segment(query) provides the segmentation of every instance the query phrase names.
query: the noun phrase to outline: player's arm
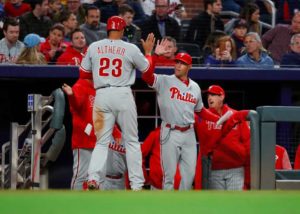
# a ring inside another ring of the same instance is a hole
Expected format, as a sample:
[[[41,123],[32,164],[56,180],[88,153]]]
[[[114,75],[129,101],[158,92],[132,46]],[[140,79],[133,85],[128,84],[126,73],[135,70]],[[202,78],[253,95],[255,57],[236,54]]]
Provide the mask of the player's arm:
[[[154,66],[155,66],[152,60],[152,52],[155,42],[155,38],[153,33],[149,33],[151,34],[148,34],[147,39],[144,41],[142,38],[141,40],[145,55],[145,57],[147,60],[149,64],[148,68],[144,71],[142,73],[142,78],[147,84],[152,86],[154,82],[155,78],[154,73]]]
[[[220,117],[217,115],[209,111],[207,108],[203,107],[199,112],[195,112],[198,116],[205,120],[212,121],[212,122],[216,122],[218,121]]]

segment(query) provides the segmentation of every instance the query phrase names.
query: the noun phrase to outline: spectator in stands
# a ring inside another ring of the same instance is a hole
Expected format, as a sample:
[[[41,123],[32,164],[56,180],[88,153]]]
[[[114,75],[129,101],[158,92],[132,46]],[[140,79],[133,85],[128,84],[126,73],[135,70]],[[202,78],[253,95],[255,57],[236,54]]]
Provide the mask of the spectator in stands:
[[[77,18],[78,23],[79,25],[85,22],[85,10],[82,5],[80,1],[81,0],[67,0],[67,5],[66,10],[71,12],[75,14]]]
[[[170,0],[169,15],[177,21],[180,26],[181,24],[181,20],[185,19],[187,18],[187,14],[184,6],[180,0]],[[154,12],[155,14],[155,2],[152,0],[142,0],[141,3],[144,11],[147,16],[151,16]]]
[[[147,17],[141,5],[141,2],[138,0],[115,0],[118,6],[119,7],[124,4],[128,5],[132,8],[134,12],[133,23],[135,24],[144,22],[147,18]]]
[[[61,17],[61,23],[63,24],[64,28],[64,41],[67,42],[71,42],[71,35],[70,35],[72,31],[73,31],[78,27],[78,23],[76,17],[74,13],[67,11],[63,13]]]
[[[61,17],[64,13],[69,12],[73,13],[76,15],[76,19],[77,19],[79,25],[83,23],[84,23],[85,19],[85,10],[83,6],[80,1],[81,0],[67,0],[66,5],[62,10],[54,15],[53,18],[54,23],[56,23],[60,22],[62,17]]]
[[[226,36],[225,32],[223,31],[217,30],[209,34],[202,49],[203,55],[203,62],[204,64],[204,59],[206,58],[213,53],[214,48],[217,40],[221,37]]]
[[[187,42],[191,43],[195,43],[199,44],[200,48],[203,48],[204,44],[210,33],[215,32],[213,31],[219,30],[223,31],[224,29],[224,24],[220,17],[219,18],[219,14],[222,9],[222,4],[221,0],[205,0],[204,3],[205,11],[202,12],[191,20],[189,28],[187,33],[186,40]]]
[[[52,21],[50,19],[47,15],[48,11],[48,0],[36,0],[30,2],[32,10],[32,11],[21,16],[19,21],[20,23],[20,38],[23,39],[27,34],[32,33],[36,33],[41,36],[43,37],[47,37],[50,29],[52,25]]]
[[[136,25],[132,23],[133,19],[135,15],[135,11],[129,5],[125,4],[119,6],[119,16],[123,18],[125,20],[126,24],[126,28],[124,29],[123,40],[132,43],[140,42],[141,36],[141,29]]]
[[[151,15],[149,19],[142,23],[143,24],[139,27],[142,29],[142,38],[145,39],[149,33],[154,33],[155,37],[157,40],[161,40],[164,36],[170,36],[176,39],[177,40],[179,40],[180,30],[179,26],[176,20],[168,15],[169,4],[169,0],[155,0],[155,14]]]
[[[42,43],[40,48],[42,53],[44,54],[45,58],[49,64],[55,64],[57,60],[57,59],[64,51],[66,47],[66,45],[63,41],[64,37],[64,27],[62,24],[58,23],[52,26],[50,30],[49,36],[44,43]]]
[[[270,52],[272,57],[278,65],[281,61],[283,54],[288,53],[290,41],[293,34],[300,33],[300,12],[297,12],[293,17],[291,25],[285,25],[279,24],[275,26],[276,27],[272,29],[265,33],[262,37],[262,42],[264,47]]]
[[[17,20],[12,18],[7,18],[4,23],[3,28],[4,38],[0,40],[0,63],[14,63],[24,47],[24,44],[20,41],[18,40],[19,36],[20,27],[19,24]]]
[[[64,8],[63,7],[63,3],[62,5],[61,0],[49,0],[49,3],[48,16],[52,19],[56,18],[54,17],[59,17],[59,14],[62,13]]]
[[[108,18],[115,15],[118,15],[118,4],[113,0],[96,0],[94,3],[94,4],[101,12],[101,20],[103,23],[107,23]]]
[[[233,119],[241,121],[231,129],[229,129],[227,133],[223,135],[223,131],[225,124],[219,126],[214,122],[205,120],[201,120],[200,123],[195,122],[195,129],[200,142],[200,152],[198,158],[195,177],[200,178],[197,174],[202,163],[201,157],[207,157],[211,162],[211,172],[209,173],[208,184],[208,189],[229,190],[242,190],[244,183],[244,166],[249,165],[250,159],[250,130],[245,118],[248,114],[247,110],[238,112],[239,118]],[[219,116],[223,115],[230,110],[236,113],[237,111],[224,104],[225,92],[223,88],[218,85],[212,85],[206,90],[207,94],[207,99],[209,107],[209,111]],[[195,185],[199,185],[200,179],[195,180]]]
[[[300,33],[296,34],[294,34],[291,39],[290,44],[291,51],[290,52],[283,55],[280,65],[282,66],[280,67],[299,67],[300,65]]]
[[[286,24],[290,23],[291,19],[292,19],[293,15],[296,11],[300,9],[300,1],[298,0],[273,0],[273,1],[275,4],[276,10],[277,8],[276,15],[277,23],[282,23]]]
[[[294,164],[294,169],[296,170],[300,170],[300,145],[298,145],[296,152]]]
[[[281,146],[277,145],[276,144],[275,151],[275,169],[279,170],[281,169],[288,170],[292,170],[292,167],[290,161],[289,156],[285,148]]]
[[[86,42],[85,37],[83,33],[80,29],[75,29],[75,30],[71,32],[71,45],[69,45],[66,49],[66,50],[57,60],[56,64],[61,65],[75,65],[79,66],[85,53],[87,48],[86,46]]]
[[[4,9],[7,17],[16,17],[16,18],[22,15],[27,12],[30,12],[31,10],[31,6],[27,3],[21,2],[24,0],[8,0],[5,2]]]
[[[80,29],[82,30],[85,35],[87,45],[89,45],[94,42],[105,38],[107,37],[106,28],[106,24],[101,22],[100,21],[100,15],[101,13],[99,9],[95,6],[91,6],[86,9],[86,13],[85,20],[86,20],[84,24],[80,25]]]
[[[244,67],[268,68],[272,68],[274,67],[274,63],[272,59],[263,47],[262,44],[260,37],[257,33],[253,32],[249,32],[245,37],[244,43],[245,45],[246,54],[238,58],[237,63],[236,61],[237,66]]]
[[[248,26],[246,21],[242,19],[236,19],[233,26],[233,32],[231,36],[234,41],[236,48],[237,57],[239,57],[244,54],[245,47],[244,44],[245,35],[246,35],[248,30]]]
[[[232,11],[238,13],[239,13],[241,8],[239,4],[234,0],[224,0],[222,1],[223,11]]]
[[[235,64],[236,56],[236,50],[235,45],[233,41],[230,36],[224,36],[222,37],[221,37],[217,40],[213,49],[213,53],[206,58],[205,61],[205,65],[208,66],[227,67],[232,66]]]
[[[248,26],[248,31],[251,32],[257,32],[260,36],[262,33],[262,24],[260,20],[260,11],[259,7],[255,4],[254,3],[250,3],[243,7],[240,13],[239,19],[243,19],[247,22]],[[235,19],[233,19],[226,23],[225,28],[225,32],[228,34],[232,34],[234,23],[237,19],[233,18]]]
[[[40,44],[45,41],[45,39],[36,34],[28,34],[24,39],[24,43],[25,47],[20,54],[16,61],[16,64],[47,64],[47,60],[46,62],[44,55],[40,52]]]
[[[176,40],[173,38],[169,36],[167,36],[162,39],[162,44],[167,48],[166,53],[165,53],[161,55],[157,55],[160,53],[156,52],[155,52],[153,56],[152,55],[153,64],[157,66],[174,66],[175,64],[175,55],[177,51],[177,49]]]

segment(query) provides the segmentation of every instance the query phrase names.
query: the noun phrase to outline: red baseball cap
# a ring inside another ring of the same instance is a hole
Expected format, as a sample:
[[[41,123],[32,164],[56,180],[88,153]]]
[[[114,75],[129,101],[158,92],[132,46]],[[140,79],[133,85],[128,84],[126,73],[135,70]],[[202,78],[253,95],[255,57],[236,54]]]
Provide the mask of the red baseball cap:
[[[217,95],[224,95],[225,97],[225,92],[223,88],[221,86],[217,85],[210,85],[212,86],[208,86],[210,87],[205,91],[204,92]]]
[[[175,57],[175,61],[181,61],[187,64],[187,65],[191,65],[192,63],[192,57],[187,53],[178,53]]]

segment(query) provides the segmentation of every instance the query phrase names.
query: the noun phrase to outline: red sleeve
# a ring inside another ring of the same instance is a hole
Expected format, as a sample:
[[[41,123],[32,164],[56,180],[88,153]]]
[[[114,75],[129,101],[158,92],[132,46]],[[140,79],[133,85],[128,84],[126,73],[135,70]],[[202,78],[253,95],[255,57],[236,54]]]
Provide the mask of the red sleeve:
[[[83,94],[85,94],[84,91],[84,87],[82,87],[81,88],[80,83],[76,82],[74,86],[73,84],[72,91],[73,89],[73,95],[69,96],[68,97],[69,101],[71,106],[76,109],[80,109],[82,105],[84,102],[84,98]]]
[[[149,183],[149,176],[146,170],[145,163],[146,157],[150,154],[152,150],[157,137],[157,129],[153,131],[147,136],[147,137],[144,141],[142,145],[141,144],[141,149],[142,153],[143,163],[142,165],[145,179],[145,183]]]
[[[147,84],[152,86],[154,83],[155,78],[154,73],[154,68],[155,66],[152,60],[152,56],[151,55],[147,55],[145,56],[149,63],[149,66],[147,70],[142,73],[142,78]]]
[[[81,66],[79,69],[79,77],[82,79],[93,79],[92,74],[92,72],[87,72],[83,69],[82,68]]]
[[[214,122],[217,122],[218,121],[220,117],[217,115],[211,112],[207,109],[204,107],[203,107],[200,112],[196,112],[197,115],[203,119],[206,120]]]
[[[202,189],[202,156],[200,151],[198,154],[198,156],[196,166],[196,168],[194,180],[194,188],[195,190],[199,190]]]

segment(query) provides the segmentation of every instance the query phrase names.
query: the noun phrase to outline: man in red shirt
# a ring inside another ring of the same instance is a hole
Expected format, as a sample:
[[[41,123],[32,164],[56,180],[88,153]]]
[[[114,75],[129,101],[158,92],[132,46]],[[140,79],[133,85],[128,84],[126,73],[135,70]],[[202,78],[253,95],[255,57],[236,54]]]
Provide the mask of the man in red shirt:
[[[163,173],[161,163],[161,151],[160,146],[161,148],[160,139],[160,127],[157,127],[155,130],[151,131],[147,138],[146,138],[141,146],[143,161],[144,174],[146,182],[146,184],[150,184],[151,185],[151,189],[162,189],[163,175]],[[179,169],[178,167],[174,178],[174,189],[178,190],[179,189],[180,179],[181,179]],[[149,157],[149,173],[145,172],[145,159]]]
[[[58,58],[56,64],[59,65],[77,65],[79,66],[85,53],[87,49],[86,45],[86,41],[85,37],[83,33],[80,29],[75,29],[71,34],[71,45],[67,47],[66,51]]]
[[[157,66],[174,66],[175,64],[175,55],[177,51],[177,46],[176,41],[173,37],[167,36],[166,36],[161,40],[165,42],[166,49],[166,53],[159,55],[154,54],[152,57],[152,59],[153,63]]]
[[[200,151],[199,155],[210,157],[211,161],[211,171],[208,180],[209,189],[230,190],[242,190],[244,185],[244,167],[250,161],[250,130],[247,122],[243,121],[235,126],[225,135],[222,134],[222,125],[218,125],[214,122],[206,120],[201,120],[199,124],[195,123],[195,127],[200,143]],[[207,89],[208,99],[209,111],[219,116],[223,115],[230,110],[234,113],[237,111],[224,104],[225,92],[219,85],[212,85]],[[196,173],[195,177],[201,178],[196,174],[201,172],[198,170],[202,165],[201,157],[198,157]],[[240,111],[241,115],[243,119],[248,115],[248,111]],[[195,180],[196,186],[200,186],[201,179]]]

